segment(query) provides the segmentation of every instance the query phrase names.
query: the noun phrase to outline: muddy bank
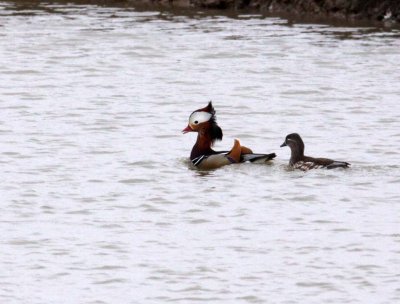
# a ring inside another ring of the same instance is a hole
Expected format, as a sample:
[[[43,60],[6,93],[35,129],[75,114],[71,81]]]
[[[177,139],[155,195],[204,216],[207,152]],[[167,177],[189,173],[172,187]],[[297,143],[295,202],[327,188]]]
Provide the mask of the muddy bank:
[[[308,16],[320,18],[331,18],[353,20],[366,20],[382,22],[389,22],[400,23],[400,0],[130,0],[131,3],[144,3],[156,5],[162,5],[211,9],[228,10],[228,9],[257,11],[261,13],[280,14],[289,14],[301,16]]]

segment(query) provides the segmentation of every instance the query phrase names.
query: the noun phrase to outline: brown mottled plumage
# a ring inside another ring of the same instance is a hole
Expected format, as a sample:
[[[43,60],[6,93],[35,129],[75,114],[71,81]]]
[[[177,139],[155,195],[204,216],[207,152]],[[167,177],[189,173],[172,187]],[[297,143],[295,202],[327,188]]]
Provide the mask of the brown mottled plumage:
[[[286,136],[285,141],[280,147],[289,146],[291,150],[291,157],[289,163],[289,165],[295,169],[299,169],[305,171],[312,169],[319,168],[325,168],[329,169],[340,168],[346,168],[350,166],[349,162],[337,161],[326,158],[315,158],[304,155],[304,150],[305,146],[299,134],[293,133]]]

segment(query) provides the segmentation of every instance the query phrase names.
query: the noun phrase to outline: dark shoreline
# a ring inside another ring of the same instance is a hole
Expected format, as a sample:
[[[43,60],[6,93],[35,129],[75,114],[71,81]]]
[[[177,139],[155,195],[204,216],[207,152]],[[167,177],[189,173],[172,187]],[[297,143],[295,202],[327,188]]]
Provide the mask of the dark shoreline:
[[[400,23],[400,1],[396,0],[192,0],[196,5],[201,7],[222,8],[234,7],[240,9],[251,8],[259,10],[262,13],[283,14],[306,15],[323,18],[333,18],[349,20],[367,20],[376,22],[389,21]]]
[[[103,6],[111,6],[131,8],[139,10],[152,10],[169,11],[187,15],[203,13],[203,14],[228,15],[234,17],[240,14],[258,14],[267,17],[271,16],[284,18],[296,22],[309,22],[326,24],[330,24],[338,26],[349,25],[360,26],[389,27],[400,27],[400,0],[69,0],[49,0],[45,1],[35,0],[16,0],[12,1],[6,0],[3,2],[13,3],[18,7],[35,7],[39,8],[41,5],[54,4],[87,4]]]

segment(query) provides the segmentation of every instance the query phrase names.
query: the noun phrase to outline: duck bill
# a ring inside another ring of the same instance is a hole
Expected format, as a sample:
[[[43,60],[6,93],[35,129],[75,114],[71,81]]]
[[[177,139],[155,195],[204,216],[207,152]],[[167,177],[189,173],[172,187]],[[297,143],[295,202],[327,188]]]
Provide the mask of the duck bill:
[[[184,134],[189,132],[193,132],[193,129],[188,125],[187,127],[182,130],[183,135]]]
[[[280,147],[282,147],[287,146],[286,142],[285,142],[281,144]]]

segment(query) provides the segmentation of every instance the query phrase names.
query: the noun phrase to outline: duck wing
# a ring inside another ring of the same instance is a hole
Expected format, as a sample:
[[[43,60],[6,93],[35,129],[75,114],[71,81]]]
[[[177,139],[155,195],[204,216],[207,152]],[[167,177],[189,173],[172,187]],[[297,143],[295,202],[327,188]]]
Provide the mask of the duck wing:
[[[191,160],[193,165],[199,169],[203,170],[207,170],[216,169],[220,167],[234,163],[235,163],[227,154],[227,152],[215,152],[215,153],[208,155],[202,155],[198,157]]]
[[[351,165],[347,162],[341,161],[336,161],[331,159],[325,158],[314,158],[305,156],[304,158],[304,162],[311,163],[314,165],[309,169],[316,168],[324,168],[328,169],[341,168],[347,168]]]
[[[307,171],[311,169],[315,169],[324,168],[324,166],[316,163],[312,161],[299,161],[291,165],[294,169],[298,169],[303,171]]]

